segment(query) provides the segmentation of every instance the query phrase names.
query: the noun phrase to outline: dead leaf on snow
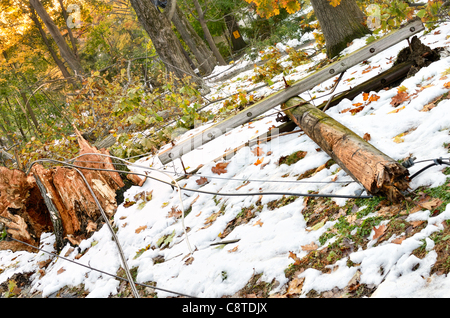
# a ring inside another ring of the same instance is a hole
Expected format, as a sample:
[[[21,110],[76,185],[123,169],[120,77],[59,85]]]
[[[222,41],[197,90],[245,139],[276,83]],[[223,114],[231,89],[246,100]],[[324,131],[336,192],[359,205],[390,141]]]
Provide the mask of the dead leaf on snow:
[[[57,275],[59,275],[66,271],[62,266],[57,272]]]
[[[192,264],[192,263],[194,259],[194,257],[190,256],[192,257],[187,258],[185,262],[185,265],[189,265]]]
[[[256,147],[255,149],[251,151],[254,155],[259,157],[260,156],[266,153],[259,147]]]
[[[301,261],[296,254],[290,251],[289,252],[289,258],[291,258],[295,261],[294,264],[295,265],[299,265]]]
[[[168,214],[167,218],[169,218],[173,217],[178,218],[182,216],[182,211],[178,209],[177,210],[177,206],[173,207],[172,205],[171,210]]]
[[[366,141],[370,141],[371,137],[369,133],[365,133],[363,137],[364,140]]]
[[[258,158],[256,162],[253,164],[256,166],[260,164],[264,161],[264,157],[260,157],[262,158]]]
[[[202,185],[208,182],[208,179],[205,177],[200,177],[197,181],[196,179],[196,183],[199,185]]]
[[[318,246],[315,242],[312,242],[309,244],[301,246],[301,249],[304,251],[310,251],[317,250]]]
[[[138,227],[135,231],[136,234],[138,234],[142,231],[146,229],[147,227],[145,224],[144,226]]]
[[[229,162],[223,162],[221,163],[217,163],[216,166],[211,168],[211,171],[219,175],[223,173],[227,173],[226,167],[228,166]]]
[[[237,246],[232,249],[228,250],[229,253],[232,253],[237,251],[238,250],[238,246]]]
[[[434,108],[436,105],[434,103],[430,103],[426,105],[419,111],[422,112],[427,112]]]
[[[261,228],[263,224],[264,223],[260,221],[262,220],[258,220],[258,222],[257,220],[253,226],[259,225]]]
[[[409,96],[410,97],[407,92],[402,90],[402,91],[399,90],[397,94],[398,95],[393,96],[390,103],[393,107],[395,107],[399,105],[408,100],[409,100]]]

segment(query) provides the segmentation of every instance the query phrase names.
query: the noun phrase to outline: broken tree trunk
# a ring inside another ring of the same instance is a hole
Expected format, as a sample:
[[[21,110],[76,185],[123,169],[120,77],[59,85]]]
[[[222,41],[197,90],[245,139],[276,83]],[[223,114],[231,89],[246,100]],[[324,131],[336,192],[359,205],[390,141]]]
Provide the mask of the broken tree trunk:
[[[41,192],[51,216],[56,237],[57,249],[62,248],[63,238],[67,238],[72,244],[77,245],[83,239],[87,238],[89,234],[97,229],[97,224],[102,216],[99,208],[84,179],[85,178],[107,216],[111,217],[117,209],[116,191],[125,186],[118,172],[113,172],[83,169],[84,168],[99,169],[115,169],[110,157],[96,155],[100,154],[109,155],[108,151],[104,149],[98,150],[90,145],[76,129],[81,156],[72,164],[78,167],[76,171],[71,167],[58,167],[51,169],[46,169],[37,164],[32,167],[32,171],[40,187]],[[133,175],[129,175],[134,184],[141,186],[145,180]]]
[[[11,170],[0,166],[0,221],[6,225],[7,231],[13,238],[23,241],[34,246],[38,246],[40,236],[44,232],[52,232],[52,223],[47,209],[34,178],[19,170]],[[11,249],[12,251],[23,250],[32,251],[23,244],[13,241],[0,241],[0,250]]]
[[[116,191],[125,186],[118,172],[89,170],[85,168],[115,169],[110,158],[98,154],[109,154],[105,149],[99,150],[91,146],[76,129],[82,156],[73,163],[82,174],[72,167],[56,167],[48,169],[38,164],[33,165],[29,176],[19,170],[12,170],[0,167],[0,221],[6,225],[7,232],[14,238],[37,247],[42,232],[54,232],[56,237],[56,248],[59,252],[67,240],[76,246],[92,232],[96,230],[98,222],[102,216],[101,212],[90,191],[89,186],[109,219],[117,209]],[[0,242],[0,250],[9,249],[14,251],[21,250],[32,250],[19,242],[5,240]],[[128,178],[136,185],[141,186],[145,180],[133,175]]]
[[[410,187],[406,179],[409,173],[407,169],[380,151],[350,130],[317,108],[298,97],[295,97],[288,100],[282,107],[283,109],[297,105],[299,106],[285,111],[286,114],[316,143],[349,175],[356,181],[360,182],[368,192],[374,195],[385,195],[390,201],[395,202],[399,201],[404,196],[400,193]]]

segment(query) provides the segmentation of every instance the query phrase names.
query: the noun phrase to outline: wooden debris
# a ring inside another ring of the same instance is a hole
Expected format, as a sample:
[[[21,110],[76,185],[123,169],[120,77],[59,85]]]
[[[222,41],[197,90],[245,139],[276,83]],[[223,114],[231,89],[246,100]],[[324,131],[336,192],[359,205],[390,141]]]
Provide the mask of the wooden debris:
[[[403,198],[401,192],[409,188],[406,178],[409,174],[407,169],[377,149],[352,131],[309,103],[284,111],[314,142],[315,142],[349,175],[356,181],[360,182],[369,193],[376,195],[382,194],[387,196],[390,201],[396,202]],[[304,102],[302,98],[297,97],[289,99],[281,108],[287,108]]]
[[[0,168],[0,221],[5,223],[8,232],[12,237],[38,247],[41,233],[54,231],[56,238],[56,247],[58,251],[63,247],[64,242],[68,241],[75,245],[86,238],[97,229],[97,224],[102,217],[100,210],[90,191],[89,186],[108,217],[112,217],[117,208],[116,197],[116,191],[125,185],[118,172],[90,170],[84,168],[101,169],[114,169],[111,159],[105,156],[99,156],[98,154],[109,155],[106,149],[98,150],[90,145],[76,129],[81,156],[73,163],[82,174],[70,167],[56,167],[48,169],[38,164],[34,164],[28,177],[23,171]],[[4,241],[0,243],[0,249],[12,249],[12,242]],[[136,176],[129,178],[137,185],[141,186],[145,180]],[[13,249],[20,250],[26,249],[25,245],[18,243]]]

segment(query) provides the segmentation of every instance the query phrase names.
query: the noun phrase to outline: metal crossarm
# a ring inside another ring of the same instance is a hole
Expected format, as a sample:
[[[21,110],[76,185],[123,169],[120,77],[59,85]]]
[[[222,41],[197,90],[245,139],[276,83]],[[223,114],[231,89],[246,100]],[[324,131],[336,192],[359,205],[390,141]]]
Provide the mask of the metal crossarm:
[[[370,58],[384,50],[389,48],[401,41],[408,38],[417,33],[424,30],[424,26],[420,20],[416,20],[379,39],[341,59],[301,79],[287,88],[271,95],[233,116],[228,118],[182,142],[162,152],[158,156],[162,163],[166,164],[225,133],[227,129],[235,128],[264,113],[289,99],[313,88],[317,85],[335,76],[365,60]]]

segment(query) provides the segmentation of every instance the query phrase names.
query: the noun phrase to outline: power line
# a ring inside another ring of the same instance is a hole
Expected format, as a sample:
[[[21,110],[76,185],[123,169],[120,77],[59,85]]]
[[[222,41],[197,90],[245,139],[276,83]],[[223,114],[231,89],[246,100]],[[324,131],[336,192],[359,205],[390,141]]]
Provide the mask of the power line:
[[[13,238],[11,235],[6,236],[10,239],[28,246],[37,250],[51,255],[62,259],[75,264],[101,273],[115,278],[118,279],[131,283],[128,279],[109,273],[102,270],[98,269],[92,267],[75,261],[70,259],[51,252],[42,249],[17,239]],[[147,285],[142,283],[138,283],[133,281],[132,283],[133,283],[140,286],[147,287],[166,292],[182,296],[193,298],[197,298],[197,297],[181,293],[166,289],[158,287]]]

